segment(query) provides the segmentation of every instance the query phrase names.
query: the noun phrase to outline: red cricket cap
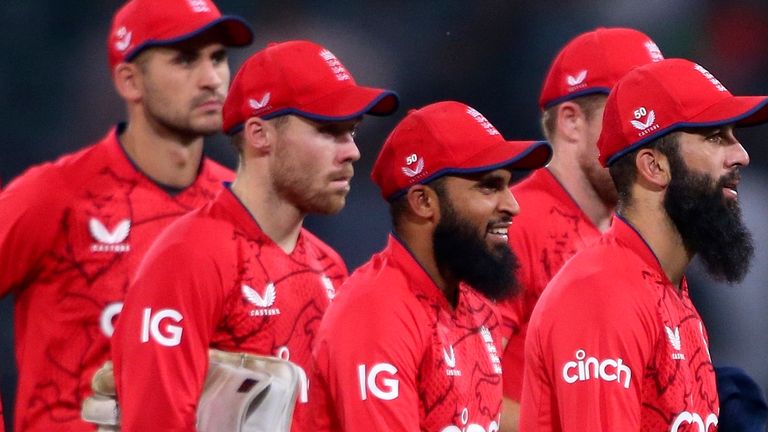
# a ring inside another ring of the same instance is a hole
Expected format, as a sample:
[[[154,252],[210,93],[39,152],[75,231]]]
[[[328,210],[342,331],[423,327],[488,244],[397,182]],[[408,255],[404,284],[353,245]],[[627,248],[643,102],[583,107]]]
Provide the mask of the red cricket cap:
[[[618,80],[633,68],[651,62],[658,62],[664,58],[658,46],[645,34],[637,30],[626,28],[598,28],[592,31],[581,34],[565,45],[555,58],[546,76],[539,100],[539,106],[543,110],[565,101],[591,94],[601,93],[607,95]]]
[[[129,0],[114,15],[108,39],[108,56],[111,70],[120,62],[129,62],[144,50],[150,47],[172,45],[189,39],[215,27],[222,30],[222,44],[229,46],[245,46],[251,44],[253,37],[252,29],[244,19],[236,16],[222,15],[212,0]]]
[[[599,151],[599,160],[603,166],[609,166],[622,156],[658,138],[680,129],[713,127],[730,124],[738,126],[750,126],[768,121],[768,96],[734,96],[713,75],[700,65],[684,59],[668,59],[663,61],[639,67],[629,73],[619,81],[608,97],[603,118],[603,128],[597,144]]]
[[[445,101],[429,105],[417,110],[411,110],[394,129],[386,140],[373,167],[371,178],[379,187],[384,198],[390,201],[402,195],[413,185],[427,183],[445,175],[458,175],[489,171],[504,167],[526,170],[541,168],[549,162],[553,148],[545,141],[507,141],[483,115],[473,108],[459,102]]]
[[[287,114],[293,114],[317,121],[343,121],[369,114],[383,116],[393,113],[399,105],[399,99],[396,93],[388,90],[359,86],[351,74],[331,51],[311,41],[298,40],[271,44],[247,59],[235,76],[223,107],[223,130],[230,135],[237,133],[248,118],[257,116],[265,120]]]

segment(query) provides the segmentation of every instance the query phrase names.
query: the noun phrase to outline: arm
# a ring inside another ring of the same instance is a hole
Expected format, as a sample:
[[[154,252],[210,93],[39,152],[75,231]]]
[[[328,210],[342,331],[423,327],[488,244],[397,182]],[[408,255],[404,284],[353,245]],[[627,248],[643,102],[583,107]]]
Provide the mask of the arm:
[[[570,289],[560,289],[555,283],[548,288],[532,317],[525,349],[526,363],[521,416],[521,431],[537,430],[545,423],[559,424],[559,430],[570,432],[587,431],[639,430],[643,375],[655,345],[654,315],[650,306],[637,289],[628,294],[627,282],[619,283],[597,279],[582,280]]]
[[[64,210],[62,193],[45,193],[57,183],[43,179],[45,173],[40,168],[27,173],[9,185],[0,195],[0,297],[22,286],[34,277],[34,272],[38,270],[40,262],[46,253],[51,250],[62,219]]]
[[[417,380],[422,341],[417,320],[404,302],[391,301],[351,302],[331,305],[321,327],[314,353],[318,376],[313,386],[323,389],[317,399],[321,405],[326,404],[325,413],[332,418],[330,430],[357,431],[419,431],[419,401],[417,387]],[[346,290],[355,290],[360,287],[346,286]]]
[[[208,348],[221,306],[221,279],[213,261],[200,246],[178,243],[163,248],[163,240],[171,236],[162,236],[145,258],[131,286],[112,341],[112,349],[123,430],[195,431],[196,411],[208,367]]]

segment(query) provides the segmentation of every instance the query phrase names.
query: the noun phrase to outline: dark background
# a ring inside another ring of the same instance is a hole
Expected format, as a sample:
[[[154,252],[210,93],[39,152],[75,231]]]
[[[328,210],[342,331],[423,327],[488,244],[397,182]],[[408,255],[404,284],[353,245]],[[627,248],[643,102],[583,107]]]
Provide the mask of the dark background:
[[[537,103],[539,89],[549,62],[564,43],[577,34],[600,26],[630,26],[645,32],[654,39],[667,57],[687,57],[704,65],[735,94],[768,94],[768,7],[764,1],[660,0],[547,1],[419,1],[413,0],[335,1],[285,0],[278,2],[246,0],[219,0],[220,10],[247,18],[257,32],[253,47],[231,52],[233,73],[245,58],[271,41],[303,38],[317,41],[335,52],[361,84],[392,88],[401,95],[401,110],[390,119],[367,118],[357,140],[363,154],[346,209],[336,217],[310,217],[306,224],[341,253],[352,270],[384,245],[389,226],[387,208],[367,176],[377,151],[390,129],[411,108],[446,99],[458,100],[478,108],[509,139],[540,138]],[[0,101],[0,177],[5,184],[31,166],[97,141],[114,123],[123,119],[124,107],[112,87],[107,64],[105,43],[111,16],[122,2],[112,0],[68,1],[3,0],[0,4]],[[768,229],[763,218],[768,214],[766,126],[742,130],[739,136],[753,159],[740,192],[747,219],[756,236],[758,253],[749,278],[739,287],[719,286],[706,279],[695,264],[690,271],[692,293],[710,332],[714,363],[745,367],[764,387],[768,386],[768,289]],[[7,422],[10,418],[15,375],[13,358],[11,298],[0,301],[0,383]],[[209,139],[207,150],[216,159],[232,167],[235,159],[222,136]]]

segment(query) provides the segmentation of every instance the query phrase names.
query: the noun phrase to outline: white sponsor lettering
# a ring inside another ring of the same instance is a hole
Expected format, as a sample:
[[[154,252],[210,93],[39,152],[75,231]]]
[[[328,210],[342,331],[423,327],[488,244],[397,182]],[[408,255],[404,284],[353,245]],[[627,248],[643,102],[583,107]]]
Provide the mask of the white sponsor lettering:
[[[300,378],[300,387],[299,402],[304,403],[308,403],[309,385],[309,380],[303,368],[299,367],[301,375]],[[290,349],[286,346],[279,346],[275,351],[275,356],[280,359],[286,361],[290,361]]]
[[[180,345],[183,329],[180,325],[168,324],[163,327],[161,332],[161,325],[164,320],[168,319],[177,324],[183,320],[183,316],[177,311],[173,309],[162,309],[154,313],[151,308],[145,308],[143,312],[141,343],[149,343],[150,337],[160,344],[169,347]]]
[[[705,421],[698,413],[691,413],[687,411],[683,411],[675,418],[671,425],[670,432],[678,432],[681,426],[685,424],[696,425],[698,426],[698,432],[708,432],[710,427],[718,425],[718,417],[713,413],[708,414]]]
[[[623,360],[619,358],[615,360],[612,359],[600,360],[594,357],[587,357],[586,352],[580,348],[576,353],[576,361],[570,361],[565,363],[562,370],[562,377],[567,383],[572,384],[578,381],[586,381],[592,379],[600,379],[609,382],[616,381],[623,385],[627,390],[630,386],[632,372],[630,368],[623,364]]]
[[[102,332],[107,338],[111,338],[114,332],[114,319],[121,311],[123,307],[123,302],[116,302],[108,305],[104,308],[100,316],[100,328]]]
[[[358,365],[358,375],[361,400],[367,400],[368,396],[368,390],[375,397],[382,400],[395,400],[399,395],[399,381],[395,377],[398,371],[393,365],[386,363],[377,363],[366,373],[366,365],[362,364]],[[383,388],[377,383],[377,378],[381,373],[386,373],[390,377],[386,377],[381,380]]]
[[[440,432],[499,432],[499,424],[500,418],[491,421],[487,428],[475,423],[468,424],[469,420],[469,413],[467,408],[463,408],[461,415],[461,426],[455,425],[450,425],[442,428]]]

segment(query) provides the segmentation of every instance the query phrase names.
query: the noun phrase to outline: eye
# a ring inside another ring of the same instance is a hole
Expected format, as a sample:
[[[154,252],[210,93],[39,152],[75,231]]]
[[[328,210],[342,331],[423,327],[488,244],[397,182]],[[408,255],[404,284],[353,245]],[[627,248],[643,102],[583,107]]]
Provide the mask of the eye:
[[[718,143],[722,141],[723,141],[724,137],[723,136],[724,132],[720,130],[718,130],[706,136],[706,140],[714,143]]]
[[[221,64],[226,62],[228,58],[228,54],[226,50],[222,49],[213,53],[211,57],[213,63],[217,65]]]
[[[198,57],[197,53],[193,52],[189,52],[181,51],[174,57],[173,62],[176,64],[181,65],[186,67],[192,65],[196,61]]]

